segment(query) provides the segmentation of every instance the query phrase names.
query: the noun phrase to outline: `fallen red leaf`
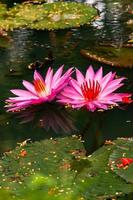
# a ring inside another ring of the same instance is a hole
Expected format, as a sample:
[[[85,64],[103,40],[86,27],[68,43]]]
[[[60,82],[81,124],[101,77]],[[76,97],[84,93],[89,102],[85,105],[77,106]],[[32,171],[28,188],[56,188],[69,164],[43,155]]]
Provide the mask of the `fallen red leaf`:
[[[133,158],[119,158],[119,161],[122,163],[117,163],[117,167],[120,168],[124,168],[122,167],[129,166],[132,162],[133,164]]]
[[[21,149],[20,155],[21,157],[25,157],[27,155],[27,151],[23,149],[22,151]]]

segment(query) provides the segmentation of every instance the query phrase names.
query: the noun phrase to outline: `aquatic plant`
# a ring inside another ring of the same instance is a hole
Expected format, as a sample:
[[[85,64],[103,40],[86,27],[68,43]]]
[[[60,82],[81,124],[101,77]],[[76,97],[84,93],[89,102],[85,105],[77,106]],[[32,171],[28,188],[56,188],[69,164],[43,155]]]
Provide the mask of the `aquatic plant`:
[[[123,153],[129,155],[128,150],[130,151],[130,155],[133,155],[133,150],[132,146],[133,142],[132,138],[120,138],[114,141],[106,141],[105,145],[91,155],[87,156],[81,139],[76,136],[61,138],[44,140],[40,142],[29,143],[23,142],[16,149],[6,153],[0,161],[0,178],[1,188],[9,192],[10,196],[16,197],[16,199],[36,200],[39,194],[39,199],[42,200],[46,197],[53,200],[60,199],[72,200],[77,199],[89,200],[104,199],[121,199],[124,195],[132,193],[133,183],[130,181],[127,182],[127,178],[131,180],[132,176],[131,170],[133,169],[133,163],[126,169],[121,169],[117,167],[117,159],[121,157]],[[117,157],[113,157],[115,152],[121,152]],[[121,178],[121,174],[126,175],[126,178]],[[116,166],[118,172],[117,174],[114,165]]]
[[[72,68],[68,69],[62,76],[63,70],[63,66],[61,66],[54,75],[53,73],[53,69],[51,68],[48,69],[46,74],[45,81],[43,78],[35,69],[34,75],[34,79],[33,84],[29,82],[24,80],[23,82],[23,86],[28,90],[16,89],[11,90],[12,93],[16,95],[18,96],[16,97],[11,97],[5,101],[10,104],[5,106],[9,108],[8,111],[15,111],[26,108],[32,105],[40,104],[46,102],[50,102],[55,99],[56,95],[68,84],[68,81],[72,72]]]
[[[7,7],[6,4],[0,3],[0,20],[3,20],[5,16],[7,11]]]
[[[118,103],[122,102],[127,97],[127,101],[131,95],[126,93],[116,93],[115,91],[123,85],[123,83],[120,83],[125,79],[124,77],[115,79],[115,73],[110,72],[104,76],[103,75],[103,69],[102,67],[95,73],[92,67],[91,65],[87,70],[84,78],[83,74],[77,69],[76,70],[76,80],[72,78],[70,81],[68,86],[64,88],[64,90],[59,94],[57,98],[59,99],[58,102],[69,105],[73,108],[80,109],[78,108],[85,107],[92,112],[98,109],[102,109],[106,110],[111,106],[118,106]]]
[[[118,46],[113,47],[109,44],[103,44],[100,46],[94,47],[90,49],[84,50],[86,49],[82,49],[80,52],[83,57],[93,60],[102,64],[106,64],[112,66],[117,67],[132,68],[133,66],[133,53],[132,44],[126,43],[128,44],[123,44],[123,46],[121,47],[116,47]]]
[[[39,29],[43,30],[46,29],[50,30],[57,29],[61,29],[73,27],[78,27],[81,25],[88,24],[93,20],[94,20],[97,15],[97,10],[94,8],[81,3],[71,2],[57,2],[48,4],[44,3],[38,4],[33,4],[33,2],[29,3],[18,4],[14,6],[7,11],[4,9],[5,14],[2,14],[2,17],[0,21],[0,29],[8,30],[12,30],[18,28],[22,28]]]
[[[133,144],[132,146],[133,139],[132,139],[128,141],[123,139],[123,140],[120,145],[117,146],[112,153],[109,158],[110,167],[113,172],[114,172],[128,183],[132,183],[133,185],[133,174],[132,176],[133,168],[133,153],[132,155],[133,149]]]

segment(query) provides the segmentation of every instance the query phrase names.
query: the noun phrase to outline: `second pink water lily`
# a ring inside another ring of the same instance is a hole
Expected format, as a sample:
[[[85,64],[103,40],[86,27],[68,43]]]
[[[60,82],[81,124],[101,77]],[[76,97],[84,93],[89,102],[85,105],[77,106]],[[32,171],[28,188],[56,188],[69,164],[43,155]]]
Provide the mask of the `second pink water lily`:
[[[125,78],[124,77],[115,79],[115,73],[110,72],[104,76],[103,75],[103,71],[102,67],[95,73],[92,67],[93,66],[91,66],[87,69],[85,77],[77,68],[76,71],[76,80],[72,78],[71,79],[68,86],[64,88],[64,90],[58,96],[58,102],[69,105],[73,108],[77,108],[78,109],[82,107],[86,107],[89,111],[94,111],[97,109],[107,109],[111,106],[117,106],[119,102],[120,103],[123,102],[123,99],[128,98],[132,95],[125,93],[116,93],[116,90],[122,86],[124,86],[122,82]]]
[[[9,108],[8,109],[7,111],[14,111],[23,109],[28,107],[32,105],[40,104],[46,102],[50,102],[55,99],[57,94],[68,84],[69,79],[72,72],[72,68],[68,69],[64,75],[62,75],[63,71],[63,66],[61,66],[56,72],[54,75],[53,70],[52,68],[49,68],[46,74],[45,79],[36,71],[34,73],[34,78],[33,83],[31,83],[27,81],[24,80],[23,83],[24,88],[25,86],[25,90],[21,89],[15,89],[11,90],[12,93],[18,96],[15,97],[11,97],[5,101],[9,104],[5,106]]]

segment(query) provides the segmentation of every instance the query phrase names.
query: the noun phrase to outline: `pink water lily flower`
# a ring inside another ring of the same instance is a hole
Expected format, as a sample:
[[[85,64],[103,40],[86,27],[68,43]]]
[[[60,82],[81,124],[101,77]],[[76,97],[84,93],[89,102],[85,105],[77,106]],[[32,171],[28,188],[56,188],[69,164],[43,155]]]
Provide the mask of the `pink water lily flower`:
[[[16,97],[11,97],[5,101],[9,104],[5,106],[9,108],[7,111],[15,111],[23,109],[28,107],[32,105],[39,104],[46,102],[50,102],[54,100],[55,99],[57,94],[67,85],[69,80],[72,73],[72,68],[68,69],[64,75],[62,75],[63,70],[63,66],[61,66],[54,75],[53,73],[53,69],[49,68],[46,74],[45,80],[36,70],[34,73],[34,78],[33,83],[26,81],[25,80],[22,82],[24,87],[26,88],[26,90],[20,89],[15,89],[11,90],[12,93],[18,96]]]
[[[73,108],[77,108],[78,109],[82,107],[86,107],[88,110],[93,112],[97,109],[102,109],[106,110],[107,109],[111,106],[117,106],[118,104],[119,103],[123,101],[123,98],[128,98],[132,95],[125,93],[116,93],[115,91],[123,85],[123,83],[120,83],[125,79],[124,77],[115,79],[115,73],[110,72],[104,76],[103,75],[103,71],[102,67],[95,73],[92,67],[91,65],[87,70],[84,78],[83,74],[77,69],[76,70],[76,80],[72,78],[71,79],[68,86],[64,88],[64,89],[58,96],[58,102],[69,105]]]

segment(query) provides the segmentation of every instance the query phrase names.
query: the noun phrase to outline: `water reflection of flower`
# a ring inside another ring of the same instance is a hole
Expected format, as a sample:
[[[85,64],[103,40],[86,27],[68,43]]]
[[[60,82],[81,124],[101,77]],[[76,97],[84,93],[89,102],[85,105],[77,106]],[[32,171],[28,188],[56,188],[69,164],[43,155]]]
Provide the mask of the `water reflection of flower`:
[[[39,106],[32,107],[28,109],[21,111],[17,113],[17,118],[21,119],[21,122],[19,123],[23,124],[27,123],[32,122],[41,128],[43,128],[47,131],[51,129],[56,133],[62,132],[70,134],[71,132],[76,130],[76,128],[74,125],[74,121],[69,111],[63,107],[57,104],[47,104],[43,106]]]

